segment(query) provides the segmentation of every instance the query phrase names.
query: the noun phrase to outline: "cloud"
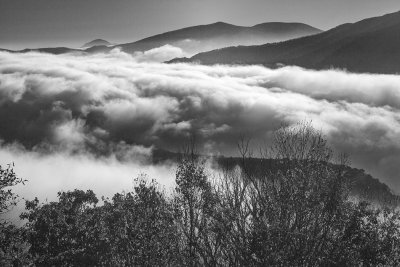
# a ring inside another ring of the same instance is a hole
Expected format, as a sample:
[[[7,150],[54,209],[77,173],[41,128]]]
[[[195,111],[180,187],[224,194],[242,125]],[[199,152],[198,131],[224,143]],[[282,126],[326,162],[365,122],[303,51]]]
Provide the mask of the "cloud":
[[[283,124],[290,124],[303,120],[312,120],[314,125],[325,133],[332,145],[341,152],[348,152],[351,156],[354,166],[365,169],[400,192],[400,182],[397,178],[400,168],[396,162],[400,157],[400,76],[392,75],[354,74],[337,70],[313,71],[295,67],[286,67],[274,70],[259,66],[208,66],[184,64],[164,64],[155,62],[153,55],[159,50],[132,56],[116,50],[109,54],[84,55],[52,55],[36,53],[16,54],[0,52],[0,137],[6,144],[15,143],[21,144],[27,150],[46,155],[52,153],[89,154],[99,158],[117,154],[119,162],[128,162],[156,148],[175,150],[180,147],[190,134],[195,133],[204,152],[215,153],[236,154],[236,141],[244,133],[258,142],[269,138],[271,132]]]
[[[161,47],[155,48],[147,51],[141,52],[135,52],[133,56],[137,62],[163,62],[171,60],[175,58],[179,58],[187,56],[181,48],[170,45],[169,46],[168,44]]]
[[[81,154],[72,156],[67,153],[60,152],[44,155],[40,153],[25,150],[20,147],[12,145],[1,146],[0,153],[0,164],[4,165],[13,162],[15,165],[14,169],[18,176],[28,180],[25,184],[16,186],[13,191],[21,197],[17,207],[10,212],[2,215],[18,223],[17,219],[20,213],[24,211],[24,200],[31,200],[37,197],[42,202],[57,200],[57,192],[77,189],[86,190],[93,190],[99,198],[102,196],[111,197],[116,193],[133,191],[134,179],[145,174],[149,178],[157,180],[161,188],[168,190],[174,183],[175,166],[166,164],[160,165],[155,165],[143,164],[136,160],[132,161],[120,161],[117,157],[113,156],[106,158],[96,158],[91,155],[85,154]]]

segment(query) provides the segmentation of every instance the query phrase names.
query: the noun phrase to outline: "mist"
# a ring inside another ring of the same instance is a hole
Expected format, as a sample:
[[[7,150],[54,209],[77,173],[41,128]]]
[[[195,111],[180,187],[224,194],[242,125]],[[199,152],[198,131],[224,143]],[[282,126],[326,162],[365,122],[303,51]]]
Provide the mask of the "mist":
[[[15,162],[17,175],[29,180],[29,185],[18,189],[21,195],[28,198],[35,196],[53,198],[57,191],[76,188],[85,189],[93,188],[100,195],[109,195],[131,186],[133,178],[142,173],[169,185],[173,180],[174,168],[168,165],[152,166],[149,160],[155,148],[177,151],[191,135],[195,135],[201,152],[207,154],[236,155],[236,143],[242,135],[252,138],[253,147],[269,142],[271,133],[282,125],[291,125],[300,121],[311,120],[314,127],[323,131],[335,151],[349,153],[354,167],[362,168],[390,186],[394,190],[400,193],[400,184],[398,180],[400,153],[400,75],[355,74],[340,70],[313,71],[291,66],[275,69],[269,69],[262,66],[205,66],[193,64],[163,64],[169,58],[184,55],[184,50],[170,46],[165,46],[151,51],[129,55],[117,50],[107,54],[86,55],[78,54],[53,55],[38,53],[14,53],[0,52],[0,138],[2,142],[0,150],[0,165]]]

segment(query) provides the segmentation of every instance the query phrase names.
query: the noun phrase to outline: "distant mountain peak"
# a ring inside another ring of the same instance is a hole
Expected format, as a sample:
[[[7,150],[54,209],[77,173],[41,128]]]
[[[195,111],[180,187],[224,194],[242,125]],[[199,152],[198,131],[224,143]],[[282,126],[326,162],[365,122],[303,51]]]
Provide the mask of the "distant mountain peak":
[[[119,45],[124,52],[131,53],[138,51],[145,51],[168,44],[179,47],[190,54],[194,54],[230,46],[249,45],[256,45],[268,43],[273,43],[315,34],[322,31],[305,24],[275,23],[276,25],[268,23],[261,24],[257,27],[251,27],[235,25],[221,21],[218,21],[213,23],[188,27],[151,36],[138,41]],[[185,40],[194,40],[194,42],[185,42]]]
[[[92,41],[87,43],[82,46],[83,48],[87,48],[95,46],[107,46],[112,45],[111,43],[103,39],[96,39]]]
[[[234,28],[241,27],[233,24],[232,24],[221,21],[217,21],[219,22],[210,23],[212,24],[199,25],[199,27],[216,28],[222,28],[220,29],[229,28]]]
[[[209,24],[192,26],[155,35],[131,43],[113,44],[103,39],[96,39],[83,45],[78,51],[83,51],[89,53],[99,53],[107,52],[116,47],[127,53],[134,53],[140,51],[145,51],[164,46],[168,44],[180,48],[188,54],[195,54],[221,48],[233,46],[258,45],[268,43],[274,43],[315,34],[322,31],[306,24],[298,23],[281,23],[277,22],[271,23],[264,23],[253,26],[239,26],[220,21]],[[40,50],[50,53],[75,52],[75,49],[62,49],[46,48]]]
[[[294,65],[311,69],[327,69],[334,68],[345,69],[352,72],[361,72],[395,74],[400,72],[400,34],[400,11],[381,16],[369,18],[353,23],[346,23],[324,32],[320,32],[311,26],[299,23],[265,23],[256,25],[251,28],[263,33],[273,33],[284,28],[288,33],[292,30],[299,33],[299,38],[293,38],[278,42],[271,42],[259,45],[237,46],[232,45],[228,47],[197,54],[189,59],[177,59],[169,62],[196,62],[209,65],[218,64],[258,64],[270,67],[278,67],[284,65]],[[307,34],[300,34],[305,30]]]
[[[263,22],[265,23],[260,23],[253,26],[254,27],[261,27],[270,26],[268,27],[275,26],[292,26],[301,27],[305,27],[309,28],[310,27],[316,29],[318,29],[307,24],[299,22]],[[317,30],[321,31],[320,29]]]
[[[233,25],[222,21],[217,21],[219,22],[212,23],[212,25]]]

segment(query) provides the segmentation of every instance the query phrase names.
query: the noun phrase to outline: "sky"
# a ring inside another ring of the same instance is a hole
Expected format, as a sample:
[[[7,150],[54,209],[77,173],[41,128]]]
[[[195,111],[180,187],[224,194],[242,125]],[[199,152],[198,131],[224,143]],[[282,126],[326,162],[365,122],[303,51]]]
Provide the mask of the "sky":
[[[119,0],[0,0],[0,48],[15,49],[59,46],[80,47],[85,43],[97,38],[102,38],[117,43],[132,42],[156,34],[185,27],[222,21],[238,25],[247,26],[270,21],[303,22],[324,30],[349,22],[354,22],[364,18],[382,15],[400,10],[400,1],[394,0],[286,0]]]

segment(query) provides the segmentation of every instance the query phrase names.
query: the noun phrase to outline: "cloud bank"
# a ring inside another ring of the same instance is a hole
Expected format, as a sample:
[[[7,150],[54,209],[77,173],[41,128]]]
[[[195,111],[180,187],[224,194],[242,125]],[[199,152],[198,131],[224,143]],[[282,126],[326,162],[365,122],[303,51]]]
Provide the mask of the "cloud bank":
[[[155,165],[145,164],[135,160],[127,161],[120,161],[115,157],[111,156],[107,158],[96,158],[88,154],[71,155],[67,153],[60,152],[48,154],[44,154],[32,151],[27,151],[20,147],[13,145],[3,145],[0,150],[0,162],[5,168],[5,164],[13,162],[15,165],[14,170],[18,176],[28,180],[25,184],[16,186],[13,191],[21,197],[17,207],[10,212],[0,215],[19,223],[19,214],[24,211],[24,203],[23,199],[31,200],[37,197],[41,202],[54,201],[57,199],[57,192],[77,189],[86,190],[93,190],[98,196],[111,197],[116,193],[133,191],[134,179],[143,176],[157,180],[161,188],[167,190],[174,184],[175,172],[175,166],[171,164]]]
[[[350,154],[354,166],[366,169],[400,193],[400,184],[398,180],[400,153],[400,76],[392,75],[354,74],[337,70],[313,71],[295,67],[287,67],[273,70],[259,66],[208,66],[184,64],[163,64],[157,62],[173,50],[177,53],[182,53],[172,47],[164,47],[152,52],[130,55],[115,50],[109,54],[85,55],[52,55],[36,53],[14,54],[0,51],[0,137],[5,144],[18,144],[29,151],[43,155],[62,153],[71,156],[84,154],[99,158],[114,157],[121,164],[131,162],[150,154],[153,148],[175,150],[181,146],[188,136],[194,132],[204,153],[235,154],[237,139],[244,134],[257,141],[268,140],[271,132],[283,124],[291,124],[304,120],[312,120],[314,126],[322,130],[336,150]]]
[[[183,57],[188,56],[181,48],[167,44],[161,47],[156,48],[148,50],[149,51],[139,52],[135,52],[133,56],[136,62],[165,62],[171,60],[175,58],[179,58]],[[121,51],[117,50],[116,53],[120,52]]]

